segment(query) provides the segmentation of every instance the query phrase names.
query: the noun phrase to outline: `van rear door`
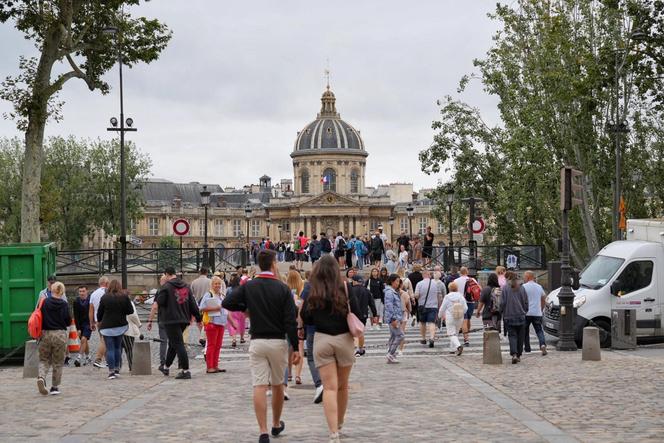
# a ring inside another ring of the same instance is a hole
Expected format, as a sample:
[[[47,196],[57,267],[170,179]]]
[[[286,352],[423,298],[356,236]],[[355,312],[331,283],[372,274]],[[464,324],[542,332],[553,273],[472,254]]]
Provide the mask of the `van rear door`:
[[[659,272],[655,268],[658,262],[653,258],[637,258],[627,264],[616,279],[619,283],[619,296],[612,296],[612,309],[635,309],[637,316],[637,336],[652,336],[661,328],[660,303],[657,293],[658,287],[658,281],[657,276]]]

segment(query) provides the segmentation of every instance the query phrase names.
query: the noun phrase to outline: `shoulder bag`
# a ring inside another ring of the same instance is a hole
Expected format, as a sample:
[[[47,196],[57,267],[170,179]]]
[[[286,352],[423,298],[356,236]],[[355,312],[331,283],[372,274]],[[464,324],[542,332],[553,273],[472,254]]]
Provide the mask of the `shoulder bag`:
[[[351,310],[349,293],[346,284],[344,284],[344,288],[347,298],[348,311],[347,316],[347,322],[350,334],[354,337],[359,337],[363,335],[364,331],[364,325],[358,318]]]
[[[418,315],[421,319],[425,316],[426,304],[430,292],[431,284],[432,280],[430,278],[429,286],[428,284],[427,294],[425,298],[424,304],[418,304]]]

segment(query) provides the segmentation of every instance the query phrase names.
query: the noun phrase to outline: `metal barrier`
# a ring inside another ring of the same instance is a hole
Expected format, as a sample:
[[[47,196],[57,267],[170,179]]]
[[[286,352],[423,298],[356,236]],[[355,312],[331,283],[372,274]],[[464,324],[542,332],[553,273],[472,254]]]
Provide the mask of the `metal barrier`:
[[[546,253],[543,245],[497,245],[495,246],[476,246],[477,256],[476,269],[495,269],[496,266],[504,266],[507,268],[523,270],[546,270],[547,266]],[[470,266],[470,250],[468,246],[456,246],[451,248],[453,255],[452,259],[449,246],[433,247],[432,260],[435,264],[440,265],[447,269],[452,266]]]
[[[171,266],[184,273],[195,273],[206,263],[211,270],[229,271],[234,269],[238,266],[247,266],[249,257],[247,251],[242,248],[220,248],[216,249],[192,248],[128,248],[127,253],[127,273],[132,274],[161,274],[166,266]],[[59,276],[76,275],[101,275],[107,273],[118,273],[121,269],[121,256],[118,249],[99,249],[93,250],[58,251],[56,261],[56,271]]]

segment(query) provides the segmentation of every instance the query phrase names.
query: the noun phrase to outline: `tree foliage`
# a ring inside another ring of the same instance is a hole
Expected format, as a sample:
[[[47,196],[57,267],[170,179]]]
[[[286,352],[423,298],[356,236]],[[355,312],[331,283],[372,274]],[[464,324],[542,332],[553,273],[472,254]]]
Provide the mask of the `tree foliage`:
[[[39,57],[22,56],[19,62],[20,74],[8,77],[0,86],[0,98],[11,101],[14,111],[4,116],[16,120],[18,129],[25,132],[25,145],[21,202],[21,241],[39,241],[40,192],[39,187],[42,171],[44,130],[48,118],[59,120],[62,103],[57,100],[57,95],[67,81],[74,79],[83,80],[91,91],[98,90],[104,94],[109,92],[109,86],[103,79],[103,75],[117,62],[119,50],[122,54],[123,63],[130,66],[140,62],[148,63],[156,60],[171,38],[171,33],[165,25],[156,20],[143,17],[134,18],[123,10],[125,6],[139,5],[140,0],[0,0],[0,23],[12,22],[16,29],[35,44],[39,52]],[[111,27],[118,31],[115,36],[106,32]]]
[[[572,254],[577,264],[581,264],[611,238],[612,191],[615,162],[614,136],[607,123],[626,121],[631,130],[630,134],[620,134],[623,156],[623,192],[630,218],[661,215],[664,205],[664,170],[661,120],[664,104],[662,77],[664,38],[664,2],[653,0],[598,1],[592,0],[520,0],[508,6],[499,4],[491,17],[501,23],[502,29],[497,32],[485,58],[474,62],[480,74],[461,78],[459,90],[461,94],[473,78],[479,78],[486,92],[499,98],[500,125],[492,125],[486,122],[479,110],[457,98],[448,95],[441,104],[440,118],[431,125],[436,132],[431,146],[420,153],[423,171],[430,173],[449,172],[452,179],[432,193],[442,205],[445,188],[452,185],[460,194],[482,197],[491,216],[489,228],[497,242],[530,242],[546,244],[550,252],[555,252],[555,239],[560,236],[559,211],[559,168],[571,164],[584,171],[584,203],[571,217]]]
[[[119,147],[117,141],[92,141],[70,138],[53,137],[46,143],[44,169],[41,180],[41,226],[44,236],[66,249],[78,249],[86,235],[97,229],[103,229],[107,235],[119,235],[120,193],[120,178],[118,156]],[[19,205],[21,176],[22,148],[18,139],[0,139],[0,160],[8,160],[0,164],[0,171],[7,179],[0,182],[0,241],[6,242],[19,240],[21,222]],[[143,203],[140,189],[149,172],[151,163],[148,157],[140,152],[131,143],[126,146],[127,154],[127,181],[133,185],[128,186],[127,201],[128,219],[141,219]]]

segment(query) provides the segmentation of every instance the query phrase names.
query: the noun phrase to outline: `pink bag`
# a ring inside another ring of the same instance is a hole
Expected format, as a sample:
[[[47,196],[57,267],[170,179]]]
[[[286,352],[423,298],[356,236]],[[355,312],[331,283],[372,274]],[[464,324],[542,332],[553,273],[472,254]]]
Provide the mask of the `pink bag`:
[[[358,318],[351,310],[350,305],[348,291],[347,286],[344,282],[344,287],[347,297],[348,307],[347,322],[350,334],[354,337],[359,337],[363,335],[364,331],[364,325]]]

